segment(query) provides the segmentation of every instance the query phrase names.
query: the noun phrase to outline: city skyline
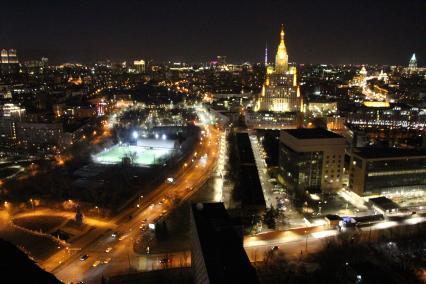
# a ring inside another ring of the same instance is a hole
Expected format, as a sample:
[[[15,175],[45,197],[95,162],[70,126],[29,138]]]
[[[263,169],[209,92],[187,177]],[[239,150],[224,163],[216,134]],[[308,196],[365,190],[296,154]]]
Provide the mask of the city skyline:
[[[202,4],[196,1],[177,3],[166,1],[157,4],[138,1],[128,1],[118,4],[111,1],[93,1],[87,3],[80,1],[69,1],[26,3],[22,1],[8,2],[5,7],[8,12],[0,20],[0,48],[16,48],[21,59],[48,57],[52,63],[74,62],[89,63],[107,59],[117,61],[141,58],[163,61],[173,60],[193,63],[210,61],[217,55],[226,55],[230,62],[263,62],[265,42],[272,47],[278,43],[277,33],[282,23],[285,27],[290,57],[289,62],[305,63],[406,65],[412,54],[416,53],[420,66],[424,65],[426,43],[423,36],[426,31],[426,21],[422,14],[426,7],[422,1],[412,1],[405,3],[401,1],[365,3],[343,3],[332,1],[326,6],[310,1],[298,3],[283,3],[273,1],[245,4],[241,2],[231,3],[220,2]]]
[[[426,1],[313,1],[234,1],[52,0],[25,1],[15,0],[2,3],[0,22],[0,240],[2,283],[84,283],[88,284],[143,283],[243,283],[247,284],[378,283],[426,283],[426,28]]]

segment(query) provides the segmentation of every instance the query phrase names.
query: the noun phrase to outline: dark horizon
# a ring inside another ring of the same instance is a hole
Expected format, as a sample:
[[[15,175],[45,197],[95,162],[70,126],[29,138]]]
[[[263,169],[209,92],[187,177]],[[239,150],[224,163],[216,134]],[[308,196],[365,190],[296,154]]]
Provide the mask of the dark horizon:
[[[252,63],[263,62],[265,43],[268,42],[269,62],[273,61],[278,43],[280,24],[284,23],[289,61],[298,63],[407,65],[412,53],[416,53],[419,67],[426,65],[426,19],[424,15],[426,3],[420,0],[408,1],[377,1],[365,3],[343,3],[339,1],[328,1],[327,5],[313,1],[304,1],[284,3],[284,1],[257,1],[249,4],[245,1],[204,3],[200,1],[159,1],[155,3],[133,0],[119,1],[75,1],[59,0],[54,2],[46,0],[26,2],[18,0],[1,4],[4,11],[9,11],[0,17],[0,48],[17,48],[20,61],[45,57],[55,64],[68,62],[91,63],[102,60],[120,61],[138,59],[153,59],[158,62],[173,60],[188,62],[207,62],[219,55],[226,55],[230,63],[241,63],[247,61]]]

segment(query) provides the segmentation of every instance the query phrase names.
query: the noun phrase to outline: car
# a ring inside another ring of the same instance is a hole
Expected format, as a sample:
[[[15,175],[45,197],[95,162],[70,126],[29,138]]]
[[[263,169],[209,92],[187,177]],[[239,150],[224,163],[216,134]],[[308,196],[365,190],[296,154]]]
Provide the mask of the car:
[[[273,250],[274,251],[279,249],[279,247],[277,246],[273,246],[271,250]]]
[[[127,236],[128,235],[123,235],[119,238],[119,242],[120,241],[124,240]]]
[[[162,258],[159,262],[162,264],[166,264],[171,262],[170,258],[166,257]]]
[[[92,267],[97,267],[100,263],[100,261],[99,260],[95,261],[92,265]]]
[[[153,202],[149,207],[151,209],[153,209],[155,205]]]
[[[103,262],[104,264],[108,264],[111,260],[110,256],[109,258],[106,258]]]
[[[113,232],[111,236],[114,238],[116,238],[118,236],[118,232]]]
[[[142,224],[139,228],[143,231],[145,231],[147,229],[147,225],[146,224]]]
[[[105,251],[107,253],[109,253],[112,249],[112,247],[108,247]]]
[[[85,254],[80,257],[80,261],[84,261],[90,256],[87,254]]]

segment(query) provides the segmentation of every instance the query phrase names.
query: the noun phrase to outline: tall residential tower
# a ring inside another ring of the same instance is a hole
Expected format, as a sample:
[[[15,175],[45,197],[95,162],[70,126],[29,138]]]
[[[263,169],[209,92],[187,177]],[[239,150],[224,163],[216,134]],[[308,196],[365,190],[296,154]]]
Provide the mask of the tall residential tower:
[[[415,73],[417,70],[417,61],[416,56],[413,52],[412,58],[411,56],[409,63],[408,68],[409,73]]]
[[[284,40],[284,29],[282,26],[280,34],[280,42],[277,49],[277,53],[275,59],[275,68],[268,65],[266,79],[261,92],[256,102],[255,111],[289,112],[302,112],[302,105],[303,101],[300,95],[300,89],[297,80],[297,72],[296,67],[288,67],[288,55]]]

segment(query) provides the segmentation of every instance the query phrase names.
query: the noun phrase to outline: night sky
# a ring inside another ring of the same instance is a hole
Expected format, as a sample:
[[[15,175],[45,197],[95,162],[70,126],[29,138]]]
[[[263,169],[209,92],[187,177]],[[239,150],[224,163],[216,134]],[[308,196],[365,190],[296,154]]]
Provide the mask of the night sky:
[[[268,1],[201,1],[157,0],[153,1],[133,0],[74,0],[70,1],[60,0],[2,0],[0,20],[0,48],[17,48],[19,58],[26,59],[48,57],[52,63],[73,62],[88,63],[108,58],[114,60],[152,59],[156,61],[177,60],[189,62],[206,62],[218,55],[226,55],[229,62],[262,62],[266,40],[270,49],[269,59],[273,59],[278,44],[280,23],[285,25],[287,47],[290,61],[301,63],[406,64],[414,51],[421,66],[426,66],[426,0],[327,1],[282,0]]]

